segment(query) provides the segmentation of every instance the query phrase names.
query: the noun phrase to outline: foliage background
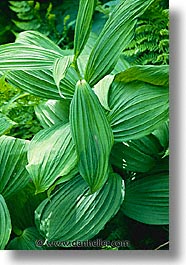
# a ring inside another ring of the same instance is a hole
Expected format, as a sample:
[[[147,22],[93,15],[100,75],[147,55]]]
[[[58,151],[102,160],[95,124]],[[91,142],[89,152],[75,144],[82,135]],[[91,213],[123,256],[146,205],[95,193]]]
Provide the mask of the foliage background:
[[[52,0],[42,1],[0,1],[0,45],[14,41],[17,33],[26,30],[36,30],[44,34],[54,41],[63,49],[69,49],[73,48],[73,43],[75,23],[78,9],[78,0],[62,0],[64,1]],[[168,0],[157,0],[155,4],[149,8],[146,12],[140,19],[136,28],[135,37],[128,47],[124,52],[125,58],[132,64],[152,64],[159,65],[168,64],[169,54],[169,25]],[[4,114],[15,123],[7,130],[5,134],[24,139],[30,139],[42,128],[34,112],[34,106],[44,100],[24,92],[18,87],[14,87],[5,81],[5,77],[0,77],[0,113]],[[129,240],[131,243],[129,249],[154,249],[163,243],[168,241],[168,226],[160,226],[146,225],[126,217],[120,210],[118,213],[95,238],[101,238],[107,240]],[[119,0],[109,2],[103,0],[98,2],[94,16],[92,31],[97,34],[100,32],[111,11]],[[166,245],[162,250],[167,248]],[[113,249],[108,247],[107,249]]]

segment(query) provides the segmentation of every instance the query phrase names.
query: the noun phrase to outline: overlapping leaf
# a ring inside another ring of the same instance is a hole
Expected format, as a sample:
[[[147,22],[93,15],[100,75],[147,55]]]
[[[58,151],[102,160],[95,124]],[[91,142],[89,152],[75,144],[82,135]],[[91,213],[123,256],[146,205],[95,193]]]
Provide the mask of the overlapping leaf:
[[[43,238],[41,236],[35,227],[30,227],[26,229],[25,229],[19,237],[16,237],[10,241],[6,248],[8,250],[41,250],[46,249],[42,246],[41,242],[44,242]],[[40,242],[41,246],[37,245],[37,242]]]
[[[41,103],[35,107],[35,111],[36,115],[40,122],[44,129],[52,126],[55,125],[59,124],[63,125],[69,122],[69,113],[70,101],[65,99],[60,99],[62,100],[49,100],[43,103]]]
[[[23,188],[27,184],[29,180],[29,176],[27,171],[25,167],[27,163],[27,157],[28,141],[20,139],[18,139],[8,136],[1,136],[0,139],[0,192],[6,198],[11,196]]]
[[[155,164],[157,160],[161,158],[161,155],[163,151],[162,147],[154,135],[150,134],[152,135],[145,136],[139,139],[121,143],[116,143],[113,147],[111,154],[111,163],[112,163],[119,168],[135,172],[146,172],[152,168]]]
[[[5,201],[2,195],[0,193],[0,250],[3,250],[5,247],[10,237],[11,229],[11,221],[8,209]]]
[[[72,134],[73,139],[75,144],[78,157],[79,172],[86,181],[90,187],[91,192],[94,192],[103,186],[108,177],[108,162],[111,149],[113,142],[113,136],[111,128],[108,122],[105,114],[103,109],[100,104],[98,98],[85,80],[82,80],[77,83],[75,92],[70,108],[70,123]]]
[[[69,176],[70,171],[73,170],[77,163],[77,157],[74,145],[71,136],[69,124],[62,125],[64,126],[59,125],[53,126],[47,129],[45,129],[36,134],[32,140],[29,146],[28,155],[28,162],[27,169],[35,185],[36,189],[36,193],[42,192],[48,189],[57,179],[61,177],[65,181],[72,177],[71,175]]]
[[[75,30],[74,45],[74,53],[76,59],[79,56],[83,49],[88,39],[92,24],[92,18],[96,4],[97,1],[95,0],[80,0],[79,4],[79,8],[77,17]]]
[[[115,81],[120,82],[125,82],[125,83],[137,80],[140,81],[142,81],[153,85],[164,86],[168,86],[169,82],[169,66],[167,65],[153,66],[155,65],[138,65],[129,68],[122,72],[116,75],[115,80]]]
[[[77,240],[83,241],[91,238],[99,232],[111,218],[117,213],[124,198],[124,183],[119,175],[112,173],[109,177],[105,185],[98,191],[90,195],[88,186],[81,176],[77,176],[71,180],[63,184],[50,198],[43,201],[36,210],[35,215],[36,226],[41,233],[47,240],[64,241],[69,241],[69,242]]]
[[[91,86],[95,84],[106,75],[110,73],[113,69],[118,60],[121,53],[128,44],[132,41],[134,34],[136,22],[138,17],[143,14],[150,4],[154,2],[154,0],[126,0],[120,2],[112,12],[101,33],[91,53],[89,60],[87,64],[85,75],[85,79],[89,82]]]
[[[168,93],[168,89],[162,87],[156,86],[142,82],[138,82],[134,81],[129,83],[119,82],[114,82],[110,88],[109,95],[109,106],[111,110],[108,115],[108,119],[110,120],[115,140],[121,142],[125,142],[129,140],[137,139],[149,134],[157,128],[164,122],[168,120],[168,102],[169,98]]]
[[[146,176],[140,179],[132,181],[126,186],[126,191],[125,200],[122,206],[122,210],[125,214],[131,218],[136,220],[147,224],[158,225],[164,225],[169,223],[169,180],[168,173],[161,173],[154,175]]]

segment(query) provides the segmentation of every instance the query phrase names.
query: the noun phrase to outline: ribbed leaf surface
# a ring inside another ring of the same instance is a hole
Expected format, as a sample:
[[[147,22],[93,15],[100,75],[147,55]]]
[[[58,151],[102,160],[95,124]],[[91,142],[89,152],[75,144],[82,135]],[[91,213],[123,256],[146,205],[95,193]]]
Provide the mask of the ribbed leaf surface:
[[[116,75],[115,80],[115,81],[120,82],[118,81],[126,82],[136,81],[135,80],[141,81],[155,85],[164,86],[168,86],[169,82],[169,66],[167,65],[156,66],[152,65],[136,65],[138,66],[134,66]]]
[[[109,177],[106,184],[98,191],[90,195],[88,186],[81,176],[77,176],[71,180],[65,183],[52,195],[50,199],[47,199],[40,204],[36,210],[35,215],[36,226],[47,240],[55,240],[70,241],[79,240],[83,241],[91,238],[97,234],[113,216],[117,213],[124,198],[124,183],[122,179],[119,175],[113,173]]]
[[[91,53],[89,60],[87,64],[85,75],[85,79],[89,82],[91,86],[95,84],[106,75],[110,73],[113,69],[118,60],[121,53],[127,46],[132,40],[134,35],[135,27],[138,17],[143,14],[150,4],[154,2],[154,0],[126,0],[120,2],[113,11],[105,25]]]
[[[102,107],[97,97],[85,80],[77,82],[75,93],[70,107],[70,123],[72,134],[73,139],[76,147],[78,157],[79,165],[79,171],[82,176],[86,181],[90,187],[91,192],[94,192],[103,186],[108,177],[108,162],[111,149],[113,142],[113,137],[111,128],[107,120],[106,116]]]
[[[79,56],[83,49],[88,39],[92,24],[92,18],[97,0],[80,0],[79,5],[78,13],[77,17],[75,30],[74,45],[74,53],[76,59]]]
[[[155,175],[147,176],[138,180],[131,181],[126,187],[125,201],[122,206],[122,210],[125,214],[131,218],[136,220],[147,224],[160,225],[164,225],[169,223],[169,179],[167,173],[162,174]]]
[[[16,237],[12,240],[10,242],[7,246],[6,249],[9,250],[43,250],[44,248],[44,247],[36,245],[39,240],[44,242],[43,238],[42,237],[39,233],[35,227],[30,227],[26,229],[25,229],[21,235],[22,236]]]
[[[63,125],[69,122],[69,113],[70,101],[65,99],[60,99],[62,100],[49,100],[43,103],[41,103],[35,107],[35,111],[36,115],[40,122],[44,129],[52,126],[55,125],[59,124]]]
[[[77,157],[74,145],[72,141],[69,124],[67,124],[62,126],[60,125],[50,127],[52,128],[45,129],[36,134],[30,143],[28,153],[28,162],[27,169],[35,185],[36,189],[36,193],[42,192],[48,189],[57,179],[61,177],[65,180],[69,179],[68,173],[76,166],[77,162]]]
[[[27,157],[28,141],[20,139],[18,139],[8,136],[1,136],[0,139],[0,192],[6,198],[11,196],[15,193],[22,189],[27,184],[29,180],[29,176],[27,171],[25,167],[27,163]]]
[[[53,50],[46,49],[38,46],[33,45],[29,45],[18,43],[10,43],[12,44],[8,44],[2,45],[0,47],[0,59],[1,63],[0,66],[0,70],[4,70],[2,71],[9,70],[38,70],[42,68],[47,69],[51,69],[53,63],[55,59],[61,57],[60,53]]]
[[[8,209],[5,201],[2,195],[0,193],[0,250],[3,250],[5,247],[9,239],[11,231],[11,221]]]
[[[150,135],[146,136],[139,139],[121,143],[116,143],[113,147],[111,154],[111,163],[112,163],[119,168],[135,172],[146,172],[152,168],[155,164],[157,160],[161,158],[161,153],[163,150],[162,146],[160,144],[154,135]]]
[[[111,110],[108,115],[114,135],[115,140],[121,142],[125,142],[129,140],[137,139],[144,136],[149,134],[157,128],[164,122],[168,119],[168,102],[169,98],[168,93],[168,89],[141,82],[134,82],[128,83],[118,82],[114,82],[111,87],[109,93],[109,106]]]

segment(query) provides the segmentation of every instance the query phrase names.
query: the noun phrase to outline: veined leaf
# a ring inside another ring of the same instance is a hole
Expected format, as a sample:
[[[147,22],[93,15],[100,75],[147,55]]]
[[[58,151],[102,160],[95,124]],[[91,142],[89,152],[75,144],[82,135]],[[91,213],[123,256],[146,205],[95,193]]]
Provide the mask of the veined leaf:
[[[168,148],[169,142],[169,126],[168,122],[163,123],[159,128],[158,127],[155,131],[154,130],[152,134],[155,135],[155,136],[159,141],[162,147],[166,150]]]
[[[119,168],[135,172],[146,172],[152,168],[155,164],[158,159],[161,159],[161,154],[163,150],[163,149],[158,140],[154,135],[150,134],[139,139],[121,143],[116,143],[113,147],[111,154],[111,163],[112,163]]]
[[[1,45],[0,48],[0,59],[1,63],[0,66],[0,70],[34,70],[47,69],[51,69],[54,61],[56,58],[60,58],[62,56],[61,53],[54,51],[56,50],[51,50],[43,48],[38,46],[32,45],[28,45],[17,43],[12,43],[10,44]]]
[[[85,75],[85,79],[91,86],[95,84],[105,76],[111,72],[116,64],[122,51],[123,51],[132,40],[135,32],[135,27],[138,17],[143,14],[150,4],[154,3],[154,0],[126,0],[120,2],[112,12],[101,33],[92,51],[87,64]]]
[[[129,83],[117,82],[113,82],[109,92],[109,106],[111,110],[108,114],[108,119],[110,120],[112,129],[114,134],[115,141],[122,142],[126,142],[129,140],[137,139],[142,137],[151,133],[160,126],[163,122],[167,121],[168,117],[168,102],[169,98],[168,93],[168,89],[141,82],[134,81]]]
[[[116,75],[115,80],[115,81],[120,82],[125,82],[125,83],[137,80],[137,81],[141,81],[155,85],[160,86],[168,86],[169,82],[169,66],[167,65],[153,66],[155,65],[136,65],[138,66],[129,67],[131,68],[125,70],[125,71],[120,73]]]
[[[2,135],[7,131],[12,128],[15,123],[6,116],[1,113],[0,114],[0,136]]]
[[[28,145],[29,141],[24,140],[15,138],[10,136],[1,136],[0,139],[0,149],[1,147],[0,156],[0,193],[6,198],[7,198],[18,192],[20,190],[27,184],[29,180],[29,176],[27,171],[25,167],[27,163],[27,153]]]
[[[47,129],[42,130],[34,136],[30,143],[28,153],[28,162],[27,169],[35,185],[36,189],[36,193],[42,192],[46,190],[59,178],[63,178],[64,181],[69,179],[68,173],[76,166],[77,162],[77,157],[74,145],[72,141],[69,124],[62,125],[64,126],[59,125],[53,126]]]
[[[6,200],[6,201],[9,211],[12,223],[12,228],[13,232],[17,235],[20,235],[26,228],[31,227],[35,225],[34,218],[34,212],[35,210],[42,201],[47,198],[47,194],[45,193],[40,193],[36,195],[35,192],[35,187],[32,181],[28,181],[30,182],[22,189],[17,193]]]
[[[80,0],[79,5],[78,13],[77,17],[75,30],[74,45],[74,53],[76,59],[79,56],[83,49],[88,39],[92,24],[92,18],[96,4],[97,0]]]
[[[66,54],[66,51],[63,50],[57,45],[47,37],[43,34],[37,31],[31,30],[27,30],[29,31],[24,31],[18,34],[18,35],[15,42],[27,45],[33,45],[41,47],[46,49],[55,51],[63,56]]]
[[[142,178],[137,180],[131,181],[126,187],[125,201],[122,206],[122,210],[125,214],[131,218],[143,223],[155,225],[164,225],[169,223],[169,182],[168,173],[163,173],[165,174],[160,174],[148,176]]]
[[[39,240],[44,242],[44,240],[35,227],[28,227],[30,228],[26,228],[19,237],[16,237],[12,240],[10,242],[7,246],[6,249],[9,250],[41,250],[46,249],[42,246],[37,246],[37,242],[39,242]]]
[[[113,136],[111,128],[108,122],[105,114],[103,109],[100,104],[98,98],[85,80],[82,80],[77,82],[75,93],[71,103],[70,110],[70,124],[73,138],[76,148],[78,159],[79,171],[82,176],[88,184],[92,193],[96,191],[101,188],[106,181],[108,177],[108,164],[111,148],[113,144]]]
[[[15,71],[7,72],[6,75],[7,80],[15,86],[19,87],[23,90],[30,93],[43,98],[47,99],[61,99],[58,89],[53,78],[52,70],[39,70],[25,71],[17,70],[19,71]],[[66,77],[61,81],[60,86],[60,90],[63,93],[64,97],[71,99],[73,96],[75,88],[76,82],[78,81],[78,77],[76,71],[71,67],[67,70]]]
[[[53,70],[53,76],[56,84],[59,90],[60,96],[63,97],[64,97],[61,91],[60,90],[60,84],[61,80],[65,78],[67,71],[73,59],[73,57],[71,56],[65,56],[60,58],[59,58],[54,61]]]
[[[94,87],[94,91],[98,97],[101,104],[105,109],[110,111],[110,109],[108,103],[108,94],[110,86],[113,81],[114,77],[114,75],[108,75],[106,76],[97,83]]]
[[[49,100],[43,103],[41,103],[35,107],[35,111],[36,115],[40,122],[43,127],[44,128],[53,127],[51,126],[59,124],[63,125],[69,122],[69,113],[70,101],[65,99],[60,99],[62,100]]]
[[[96,235],[100,230],[104,228],[105,224],[117,213],[124,198],[124,182],[119,175],[112,173],[103,187],[98,191],[90,195],[88,186],[81,176],[77,176],[71,180],[63,184],[50,198],[43,201],[38,207],[35,212],[35,216],[36,226],[43,236],[48,240],[55,240],[70,241],[68,246],[71,247],[70,242],[77,240],[84,241],[89,239]]]
[[[12,229],[11,225],[11,221],[8,209],[5,201],[2,195],[0,193],[0,250],[3,250],[5,247],[10,237],[11,229]]]

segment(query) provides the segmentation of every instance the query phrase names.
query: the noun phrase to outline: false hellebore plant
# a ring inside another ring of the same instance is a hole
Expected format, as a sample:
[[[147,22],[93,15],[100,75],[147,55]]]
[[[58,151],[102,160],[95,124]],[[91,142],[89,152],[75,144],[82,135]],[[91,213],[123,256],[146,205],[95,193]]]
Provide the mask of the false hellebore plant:
[[[130,67],[122,56],[122,52],[133,39],[135,26],[140,15],[152,4],[155,0],[122,0],[114,9],[98,38],[91,33],[91,26],[96,0],[80,0],[79,8],[75,30],[74,50],[61,50],[56,44],[40,33],[33,31],[27,31],[20,33],[14,43],[0,46],[0,70],[8,81],[21,89],[47,100],[35,107],[35,112],[44,129],[38,132],[31,141],[10,137],[2,134],[11,123],[5,116],[0,116],[1,125],[0,154],[0,248],[4,249],[9,240],[8,249],[36,249],[32,242],[39,238],[50,241],[55,240],[61,241],[88,240],[95,236],[120,209],[128,216],[134,219],[147,224],[168,224],[168,170],[167,166],[168,124],[168,66],[138,65]],[[24,188],[29,185],[30,180],[35,186],[35,195],[29,198]],[[35,223],[29,226],[26,222],[29,214],[30,208],[35,209]],[[21,235],[9,241],[12,226],[15,233],[24,229]],[[16,205],[15,198],[20,199],[19,219],[15,210]],[[28,209],[24,209],[26,200]],[[41,196],[47,192],[48,196]],[[124,175],[128,172],[127,179]]]

